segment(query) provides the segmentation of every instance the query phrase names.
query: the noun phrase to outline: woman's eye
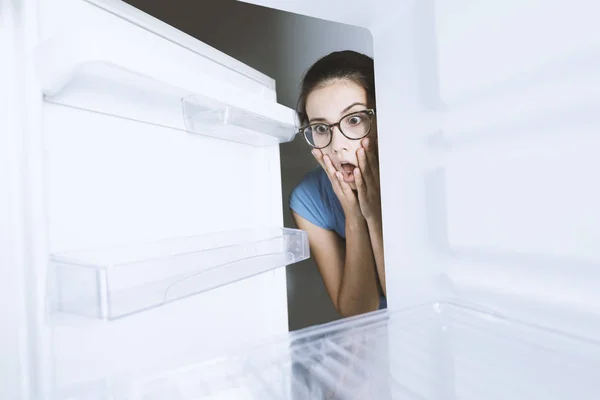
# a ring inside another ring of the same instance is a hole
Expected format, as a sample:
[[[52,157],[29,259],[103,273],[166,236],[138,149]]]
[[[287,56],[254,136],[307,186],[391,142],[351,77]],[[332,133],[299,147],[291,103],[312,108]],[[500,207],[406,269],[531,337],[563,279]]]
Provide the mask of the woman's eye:
[[[348,120],[349,125],[357,125],[361,123],[362,122],[362,118],[359,116],[351,116]]]
[[[319,134],[323,134],[327,132],[328,131],[328,127],[324,125],[318,125],[313,128],[315,132]]]

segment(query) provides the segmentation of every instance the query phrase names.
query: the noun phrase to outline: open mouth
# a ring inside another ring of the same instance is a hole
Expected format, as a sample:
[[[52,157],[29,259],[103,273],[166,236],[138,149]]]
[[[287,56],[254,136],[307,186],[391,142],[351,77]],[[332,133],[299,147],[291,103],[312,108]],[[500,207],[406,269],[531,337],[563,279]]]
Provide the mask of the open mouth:
[[[356,167],[353,163],[344,162],[340,165],[341,169],[342,174],[343,172],[343,177],[345,182],[349,183],[354,181],[354,171]]]
[[[356,166],[350,163],[342,163],[341,166],[342,170],[347,174],[352,174]]]

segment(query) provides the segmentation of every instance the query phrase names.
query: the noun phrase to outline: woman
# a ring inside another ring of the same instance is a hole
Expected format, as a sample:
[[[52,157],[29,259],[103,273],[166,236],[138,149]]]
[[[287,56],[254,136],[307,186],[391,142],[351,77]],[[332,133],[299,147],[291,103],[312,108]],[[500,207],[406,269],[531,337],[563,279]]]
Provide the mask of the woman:
[[[332,53],[318,60],[308,71],[303,79],[297,111],[301,126],[300,131],[313,148],[312,153],[321,166],[305,176],[301,183],[294,189],[290,198],[290,207],[297,227],[307,232],[312,256],[320,272],[329,295],[337,311],[344,317],[364,313],[386,307],[386,294],[379,181],[379,168],[377,154],[377,132],[375,116],[375,97],[373,60],[369,57],[352,51],[342,51]]]

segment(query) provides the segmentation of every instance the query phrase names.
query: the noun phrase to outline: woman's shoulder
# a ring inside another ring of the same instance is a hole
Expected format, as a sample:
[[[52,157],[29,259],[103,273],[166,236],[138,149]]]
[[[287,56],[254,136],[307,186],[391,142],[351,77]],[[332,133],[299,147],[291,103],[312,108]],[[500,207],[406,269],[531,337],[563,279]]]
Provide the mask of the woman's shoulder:
[[[322,199],[323,193],[326,188],[325,186],[328,182],[328,178],[324,170],[320,166],[308,172],[302,179],[292,192],[291,199],[300,199],[307,197],[313,200],[318,200]]]
[[[297,186],[297,188],[319,188],[325,186],[323,185],[330,182],[325,172],[322,167],[318,166],[310,171],[305,175],[301,181]]]
[[[328,210],[329,194],[331,184],[324,170],[319,166],[306,174],[298,185],[294,189],[291,194],[289,204],[291,209],[304,218],[316,225],[326,229],[330,229],[331,221],[330,211]]]

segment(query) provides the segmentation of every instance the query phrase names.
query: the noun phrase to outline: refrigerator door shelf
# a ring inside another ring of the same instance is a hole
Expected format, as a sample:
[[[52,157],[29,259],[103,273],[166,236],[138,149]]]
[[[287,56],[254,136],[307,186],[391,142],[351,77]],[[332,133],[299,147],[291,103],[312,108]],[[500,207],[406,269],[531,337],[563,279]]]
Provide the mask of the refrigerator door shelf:
[[[220,232],[212,234],[178,238],[150,243],[136,244],[107,249],[79,251],[51,255],[52,283],[52,312],[65,313],[105,320],[113,320],[228,284],[301,261],[309,257],[308,239],[304,231],[285,228],[262,228],[245,230]]]
[[[183,113],[187,131],[204,135],[217,137],[221,139],[258,146],[265,146],[292,141],[296,134],[295,128],[283,118],[276,120],[257,113],[216,101],[208,97],[199,95],[191,95],[182,99]]]
[[[107,397],[118,399],[154,399],[165,398],[181,400],[211,399],[364,399],[530,399],[595,399],[600,389],[598,378],[600,343],[588,341],[511,319],[500,315],[454,303],[427,304],[399,311],[384,310],[296,332],[249,349],[216,359],[155,375],[134,378],[105,380],[89,387],[81,386],[69,394],[85,400],[99,389]]]
[[[293,140],[295,136],[294,111],[277,103],[249,96],[230,97],[226,100],[223,96],[211,97],[186,90],[138,73],[106,61],[87,61],[82,59],[80,63],[58,62],[54,55],[51,60],[42,63],[41,74],[42,88],[45,100],[57,104],[150,124],[177,129],[221,139],[257,146],[273,145]]]

